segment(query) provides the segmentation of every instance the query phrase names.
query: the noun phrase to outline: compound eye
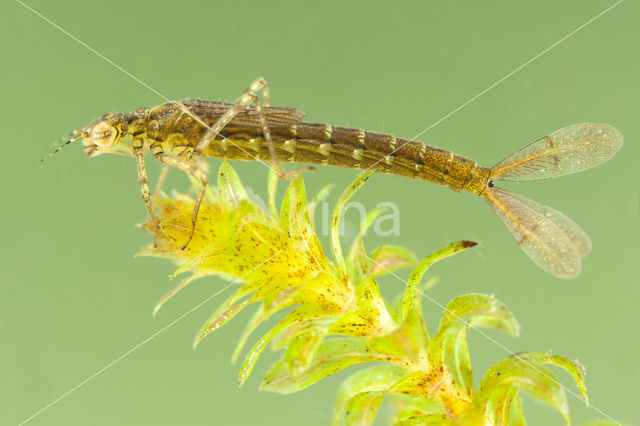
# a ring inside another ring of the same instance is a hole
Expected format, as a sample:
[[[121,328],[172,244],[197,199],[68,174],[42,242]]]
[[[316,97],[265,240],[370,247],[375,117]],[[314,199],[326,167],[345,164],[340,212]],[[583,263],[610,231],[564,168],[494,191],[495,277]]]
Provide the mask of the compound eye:
[[[90,134],[91,141],[96,145],[100,147],[104,147],[112,145],[115,141],[116,137],[117,129],[110,124],[104,121],[98,123],[91,129]]]

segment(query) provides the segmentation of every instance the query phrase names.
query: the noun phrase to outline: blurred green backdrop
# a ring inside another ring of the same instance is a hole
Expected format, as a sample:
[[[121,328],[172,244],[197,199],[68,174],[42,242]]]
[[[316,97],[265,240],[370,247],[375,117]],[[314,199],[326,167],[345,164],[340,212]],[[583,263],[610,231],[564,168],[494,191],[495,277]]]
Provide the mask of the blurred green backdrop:
[[[38,162],[62,136],[110,110],[121,111],[163,103],[162,98],[16,2],[4,1],[0,7],[2,116],[2,295],[0,299],[0,424],[20,423],[181,315],[224,285],[222,279],[201,280],[174,299],[153,319],[150,313],[157,299],[175,284],[166,278],[174,268],[168,261],[132,257],[150,238],[134,226],[146,217],[132,159],[107,155],[88,161],[79,146],[72,146],[41,166]],[[493,293],[512,309],[522,324],[522,337],[515,339],[494,332],[490,335],[514,352],[551,350],[586,364],[591,403],[613,418],[630,423],[640,420],[634,402],[640,373],[638,242],[640,238],[638,118],[640,59],[639,5],[627,0],[424,134],[420,140],[458,152],[489,166],[530,141],[566,125],[587,121],[612,123],[625,135],[625,146],[613,160],[593,170],[553,180],[505,186],[565,212],[587,231],[595,244],[579,278],[565,282],[546,274],[527,258],[483,201],[426,183],[376,174],[354,199],[370,207],[382,201],[396,202],[401,212],[401,235],[385,238],[369,234],[367,245],[403,244],[422,256],[460,238],[481,241],[479,248],[438,265],[430,272],[442,278],[430,295],[442,304],[465,292]],[[608,7],[612,0],[459,2],[199,2],[57,1],[30,0],[27,4],[171,100],[184,97],[231,101],[259,75],[270,82],[273,105],[303,108],[308,119],[413,137]],[[277,355],[267,353],[240,394],[235,391],[237,368],[228,359],[249,313],[235,319],[193,351],[190,346],[199,326],[217,306],[216,299],[173,326],[30,421],[32,425],[194,424],[328,424],[337,384],[347,375],[344,371],[294,395],[284,396],[258,391],[259,379]],[[475,377],[508,353],[474,331],[469,334]],[[352,170],[324,168],[305,176],[309,194],[330,182],[336,184],[331,203],[356,175]],[[254,163],[233,163],[244,182],[259,194],[266,194],[266,169]],[[531,424],[562,424],[560,415],[526,398],[524,407]],[[604,417],[569,394],[574,422]],[[425,301],[427,323],[433,331],[442,311],[439,307]],[[404,284],[393,278],[382,280],[384,294],[398,293]],[[173,171],[167,187],[187,188],[187,179]],[[159,169],[152,159],[148,160],[152,183]],[[576,393],[575,385],[563,374],[567,387]],[[346,216],[355,230],[357,214]],[[213,159],[209,161],[214,172],[221,161]]]

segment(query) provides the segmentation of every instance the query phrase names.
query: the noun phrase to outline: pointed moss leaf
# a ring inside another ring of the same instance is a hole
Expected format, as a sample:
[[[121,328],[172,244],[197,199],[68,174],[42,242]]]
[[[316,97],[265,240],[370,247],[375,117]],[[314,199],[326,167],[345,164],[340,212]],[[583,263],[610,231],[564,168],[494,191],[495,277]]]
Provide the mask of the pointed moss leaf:
[[[455,298],[448,304],[441,318],[440,325],[440,329],[446,328],[452,323],[467,319],[467,322],[471,325],[489,326],[500,329],[514,336],[518,334],[519,330],[519,325],[515,318],[514,314],[509,310],[507,306],[496,298],[492,296],[481,294],[467,294]]]
[[[369,272],[371,275],[383,275],[394,271],[400,268],[414,265],[418,260],[416,255],[411,251],[399,246],[387,245],[376,248],[370,255],[373,265]]]
[[[349,288],[344,286],[345,283],[338,281],[334,275],[322,272],[302,285],[295,288],[291,296],[293,303],[309,307],[315,313],[295,323],[275,336],[272,344],[275,351],[288,345],[299,335],[311,331],[318,333],[326,334],[330,324],[334,322],[336,317],[343,315],[346,306],[351,304],[353,296]]]
[[[238,383],[237,388],[240,389],[246,381],[251,373],[256,362],[262,352],[271,339],[301,317],[301,309],[297,309],[288,314],[284,319],[261,338],[253,347],[246,356],[241,367],[238,378]]]
[[[224,160],[219,170],[218,177],[218,191],[220,199],[220,202],[223,208],[230,209],[237,204],[240,200],[248,198],[246,191],[234,169],[230,166],[226,160]]]
[[[428,345],[428,338],[421,311],[417,310],[411,312],[402,324],[392,332],[383,336],[368,339],[368,346],[370,350],[379,353],[392,355],[413,369],[419,368],[423,369],[427,369],[426,357],[426,353]]]
[[[277,197],[277,188],[279,179],[274,169],[271,167],[268,176],[268,205],[270,214],[274,219],[278,220],[278,213],[276,197]]]
[[[408,281],[403,298],[402,307],[402,317],[405,318],[409,310],[413,309],[416,297],[419,297],[419,287],[423,277],[427,270],[435,263],[443,259],[475,246],[478,243],[471,241],[463,240],[452,243],[440,250],[424,258],[412,272]]]
[[[231,361],[235,364],[249,337],[252,333],[264,319],[264,306],[261,304],[257,310],[254,313],[252,317],[246,325],[245,328],[239,338],[233,353],[231,357]]]
[[[462,325],[458,327],[453,326],[448,328],[443,345],[445,349],[444,354],[444,359],[447,370],[451,376],[451,380],[467,395],[471,397],[473,393],[473,380],[471,364],[467,341],[467,327]],[[435,345],[439,340],[435,338],[431,343]]]
[[[334,186],[334,184],[329,184],[322,187],[314,197],[309,201],[308,206],[310,221],[312,224],[315,223],[315,210],[320,203],[327,198],[329,193]]]
[[[196,226],[193,235],[193,239],[183,253],[178,253],[180,241],[184,240],[190,231],[191,227],[191,219],[189,214],[185,211],[181,215],[171,216],[163,219],[160,223],[160,227],[162,231],[169,239],[164,247],[159,247],[156,251],[164,250],[165,257],[171,257],[178,261],[182,260],[191,259],[198,253],[208,246],[209,240],[206,234],[202,232],[201,227]],[[181,269],[186,270],[186,268]]]
[[[286,363],[293,376],[297,376],[305,369],[306,369],[313,355],[320,344],[326,333],[326,330],[309,330],[296,336],[289,344],[283,358]]]
[[[193,239],[195,239],[196,244],[192,246],[193,240],[185,250],[192,250],[190,257],[177,268],[171,276],[173,278],[183,273],[188,272],[202,270],[201,266],[210,259],[216,255],[207,250],[208,243],[206,235],[196,228]],[[179,227],[181,228],[175,233],[174,241],[177,243],[186,233],[186,228]],[[176,218],[174,219],[179,220],[186,225],[191,220],[185,216],[186,217]],[[173,235],[172,232],[163,227],[163,228],[168,235]],[[202,242],[204,244],[197,244]]]
[[[512,399],[510,388],[514,390],[519,389],[527,391],[536,398],[558,409],[568,424],[570,424],[568,404],[564,390],[554,374],[541,363],[536,360],[538,354],[531,356],[525,353],[514,355],[499,362],[489,369],[480,383],[474,403],[482,412],[497,413],[508,410],[508,404]]]
[[[358,235],[361,238],[365,236],[368,230],[374,223],[379,216],[388,209],[384,207],[378,207],[369,211],[366,216],[364,222],[361,223]]]
[[[521,355],[523,359],[531,359],[543,364],[550,364],[562,368],[569,373],[576,383],[582,397],[588,406],[589,403],[585,379],[585,371],[584,366],[561,356],[548,354],[536,353],[530,353],[532,352]]]
[[[272,221],[268,220],[268,217],[264,211],[252,201],[246,198],[238,199],[237,204],[234,209],[230,213],[230,222],[232,227],[237,228],[247,223],[259,223],[268,226],[272,226],[276,225]]]
[[[424,415],[416,416],[410,418],[404,419],[394,423],[394,426],[428,426],[445,425],[452,425],[456,424],[444,414],[432,414],[428,415]]]
[[[494,297],[480,294],[468,294],[453,299],[447,306],[442,316],[439,330],[429,344],[428,353],[429,364],[432,369],[443,369],[448,372],[452,380],[464,393],[470,397],[473,391],[472,373],[467,342],[467,330],[469,325],[480,326],[489,326],[502,329],[513,334],[517,332],[518,325],[511,311],[502,303]]]
[[[197,271],[199,272],[194,272],[186,278],[184,279],[176,286],[163,296],[157,303],[153,311],[153,316],[155,316],[160,309],[166,302],[187,285],[193,281],[199,278],[211,274],[203,271]]]
[[[280,230],[278,229],[279,225],[271,216],[268,216],[263,212],[252,205],[253,210],[245,213],[236,219],[239,221],[234,224],[239,230],[242,228],[250,227],[257,230],[266,230],[277,234]],[[242,201],[248,203],[251,201],[244,200]]]
[[[404,395],[390,394],[387,398],[389,398],[391,415],[388,420],[388,424],[395,424],[403,420],[419,416],[424,416],[436,414],[439,415],[444,414],[443,407],[429,399],[421,397],[412,397]]]
[[[296,303],[313,306],[320,311],[328,315],[335,315],[342,314],[347,306],[352,303],[353,295],[353,291],[349,284],[339,280],[333,273],[320,272],[298,287],[292,298]]]
[[[402,323],[402,319],[399,312],[394,305],[385,298],[383,298],[383,302],[385,303],[386,310],[389,314],[394,324],[400,324]]]
[[[349,251],[346,264],[347,266],[347,272],[352,282],[359,282],[363,280],[370,268],[370,260],[368,254],[367,256],[363,240],[363,236],[371,225],[384,209],[374,209],[367,214],[364,222],[360,223],[360,230],[353,243]]]
[[[300,226],[300,224],[309,225],[308,212],[306,194],[304,183],[302,178],[299,174],[290,184],[285,194],[281,208],[281,225],[284,230],[289,230],[293,227]]]
[[[267,286],[263,286],[257,289],[255,294],[251,298],[251,302],[264,301],[267,310],[268,316],[272,315],[275,312],[295,304],[295,302],[292,298],[296,291],[297,287],[286,288],[286,284],[284,289],[274,286],[270,288]],[[275,290],[280,290],[279,293],[273,291]]]
[[[329,316],[323,316],[303,320],[293,324],[275,336],[271,343],[271,348],[276,351],[286,348],[297,336],[312,331],[318,333],[326,334],[330,324],[334,322],[336,318]]]
[[[327,260],[322,246],[312,223],[310,222],[307,204],[304,184],[301,176],[298,176],[289,186],[282,202],[280,223],[282,230],[281,239],[291,257],[295,257],[299,252],[301,259],[303,256],[309,259],[303,264],[306,265],[306,272],[310,273],[316,270],[325,270],[329,269]]]
[[[472,398],[468,395],[461,392],[459,388],[450,379],[445,370],[429,366],[429,371],[416,371],[407,375],[393,385],[391,392],[409,396],[426,398],[436,402],[451,415],[456,416],[464,412],[470,405]]]
[[[500,425],[511,425],[524,424],[520,404],[519,395],[519,391],[517,387],[504,386],[495,389],[487,403],[480,407],[476,404],[472,405],[460,418],[462,424],[474,424],[484,420],[485,423]]]
[[[439,278],[437,277],[431,277],[424,281],[419,285],[419,291],[424,292],[436,286],[439,282]]]
[[[236,303],[245,296],[242,292],[243,292],[242,286],[239,290],[227,298],[224,303],[221,304],[211,316],[207,322],[208,323],[214,320],[219,317],[222,317],[224,313],[233,307]],[[202,338],[198,335],[195,340],[193,344],[193,348],[196,348]],[[201,328],[200,334],[204,328]]]
[[[380,336],[388,333],[393,327],[393,321],[388,314],[379,313],[383,318],[381,321],[379,316],[373,312],[354,311],[356,312],[349,312],[340,317],[329,329],[330,334],[349,336],[362,337]]]
[[[230,307],[238,301],[247,296],[251,293],[251,290],[247,289],[246,286],[240,286],[229,298],[226,303],[226,305],[221,306],[219,311],[220,313],[224,310],[228,309]]]
[[[384,209],[374,209],[368,213],[363,223],[361,223],[360,230],[353,243],[349,251],[346,264],[347,264],[347,271],[352,282],[358,282],[363,280],[369,271],[371,262],[369,257],[366,253],[362,237],[371,225],[383,210]]]
[[[367,273],[371,267],[371,262],[366,254],[365,248],[362,239],[358,236],[354,241],[349,251],[346,264],[347,264],[347,272],[351,281],[357,283],[365,279]]]
[[[330,334],[337,334],[355,336],[377,336],[389,333],[397,327],[397,325],[388,311],[385,303],[380,293],[379,288],[374,278],[372,277],[355,284],[355,295],[357,303],[357,309],[347,313],[338,319],[330,329]]]
[[[380,405],[387,393],[383,391],[374,392],[363,392],[355,395],[346,402],[344,413],[344,426],[357,426],[373,424],[376,415]]]
[[[354,286],[356,301],[359,310],[362,311],[369,312],[374,315],[383,315],[388,316],[384,302],[384,300],[381,295],[379,287],[374,277],[371,276],[358,282],[354,282]]]
[[[351,197],[368,179],[375,171],[371,170],[359,176],[342,194],[334,207],[331,220],[331,244],[338,269],[341,277],[347,277],[347,271],[341,246],[339,231],[339,226],[341,214],[346,204]]]
[[[291,302],[289,298],[296,289],[295,287],[293,288],[287,289],[279,294],[271,294],[263,299],[261,304],[257,311],[253,314],[241,336],[231,358],[232,362],[236,361],[250,334],[264,321],[279,310],[284,308],[290,304]]]
[[[462,240],[450,244],[434,253],[424,258],[411,274],[410,280],[412,285],[418,286],[424,274],[431,265],[443,259],[473,247],[477,245],[478,243],[466,240]]]
[[[231,358],[232,362],[236,362],[248,338],[255,329],[264,321],[284,306],[287,301],[286,296],[290,295],[295,289],[287,289],[279,295],[272,295],[264,300],[247,324],[239,339]]]
[[[212,332],[216,330],[227,322],[240,312],[249,302],[249,299],[242,302],[232,306],[219,315],[215,315],[208,319],[202,327],[196,338],[194,344],[194,348],[205,337]]]
[[[228,228],[231,239],[238,236],[238,233],[242,232],[243,228],[256,229],[263,229],[266,231],[277,235],[276,224],[266,216],[266,214],[257,206],[247,199],[240,199],[237,203],[234,209],[229,212],[228,217]],[[209,226],[209,231],[216,226],[214,225],[213,227]]]
[[[336,338],[328,340],[324,340],[315,352],[313,358],[306,369],[294,377],[286,361],[282,360],[273,365],[266,375],[261,385],[261,389],[282,393],[292,393],[311,385],[325,377],[352,365],[370,361],[389,361],[392,357],[387,355],[372,353],[367,349],[365,339],[357,338]]]
[[[238,378],[238,388],[239,390],[246,381],[251,373],[260,355],[266,346],[276,335],[285,330],[291,325],[297,322],[304,321],[305,319],[320,316],[314,308],[303,306],[292,311],[258,341],[246,356],[241,367]]]
[[[505,425],[507,421],[512,426],[526,426],[526,423],[522,407],[520,395],[518,390],[515,394],[511,400],[511,407],[507,417],[505,419]]]
[[[343,417],[345,404],[349,400],[358,393],[376,391],[385,391],[395,382],[401,378],[406,372],[403,368],[390,364],[385,364],[360,370],[345,379],[340,386],[334,407],[332,426],[339,426]]]

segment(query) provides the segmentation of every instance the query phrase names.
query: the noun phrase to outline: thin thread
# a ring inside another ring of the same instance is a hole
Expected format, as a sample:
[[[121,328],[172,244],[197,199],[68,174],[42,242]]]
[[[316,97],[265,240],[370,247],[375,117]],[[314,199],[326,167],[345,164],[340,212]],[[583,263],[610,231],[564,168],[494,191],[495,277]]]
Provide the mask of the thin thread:
[[[123,354],[112,361],[105,366],[88,377],[53,401],[36,412],[18,424],[18,426],[22,426],[36,417],[68,396],[72,393],[98,376],[123,359],[171,327],[217,296],[236,283],[240,281],[249,274],[266,263],[281,252],[279,251],[260,264],[255,267],[242,276],[233,281],[217,292],[213,294],[203,301],[170,323],[142,341]]]

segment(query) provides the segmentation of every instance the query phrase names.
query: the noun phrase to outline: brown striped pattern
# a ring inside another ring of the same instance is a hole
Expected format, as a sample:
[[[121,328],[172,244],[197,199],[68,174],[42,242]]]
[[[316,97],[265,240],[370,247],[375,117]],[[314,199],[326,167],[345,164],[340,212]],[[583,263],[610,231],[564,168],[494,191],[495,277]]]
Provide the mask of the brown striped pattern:
[[[269,127],[279,160],[321,165],[328,165],[361,169],[374,169],[382,172],[420,179],[447,186],[456,191],[465,190],[479,194],[485,189],[489,178],[489,169],[479,166],[474,162],[449,151],[385,134],[344,127],[300,122],[302,117],[299,111],[280,108],[266,108]],[[206,128],[172,103],[168,103],[151,109],[138,110],[130,114],[130,129],[139,134],[144,130],[149,143],[154,145],[155,149],[179,155],[194,147],[206,132]],[[242,117],[233,121],[215,138],[201,155],[241,160],[259,160],[267,162],[271,161],[268,147],[251,109]],[[206,109],[200,103],[194,102],[187,106],[202,112]],[[221,115],[227,104],[221,104],[219,110],[214,108],[217,115]],[[208,124],[211,120],[206,115],[202,119]],[[244,121],[252,125],[243,126]]]

